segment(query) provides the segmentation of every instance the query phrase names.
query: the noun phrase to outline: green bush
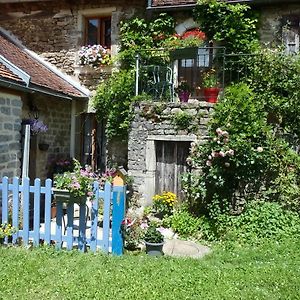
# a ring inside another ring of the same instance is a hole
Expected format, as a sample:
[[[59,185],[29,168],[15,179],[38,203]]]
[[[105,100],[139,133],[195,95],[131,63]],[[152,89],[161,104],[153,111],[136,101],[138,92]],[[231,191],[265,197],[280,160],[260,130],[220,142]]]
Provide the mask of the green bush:
[[[109,79],[98,86],[95,96],[93,100],[93,104],[97,112],[97,116],[100,120],[104,120],[106,123],[106,133],[108,138],[117,137],[126,138],[130,127],[131,120],[133,116],[132,111],[132,104],[134,100],[133,96],[134,94],[134,74],[133,70],[128,71],[122,70],[113,74]]]
[[[163,219],[163,225],[167,227],[171,227],[174,231],[174,232],[179,234],[179,236],[183,238],[194,237],[198,239],[211,239],[211,233],[209,221],[204,217],[199,218],[194,216],[185,209],[183,208],[175,212],[173,215],[172,215]]]
[[[205,32],[209,40],[214,40],[221,43],[225,46],[228,53],[249,53],[258,48],[258,40],[257,27],[258,21],[257,16],[249,6],[244,4],[229,4],[224,1],[212,0],[199,0],[194,10],[194,19],[200,23],[201,30]]]
[[[277,203],[273,203],[254,201],[247,205],[245,210],[240,216],[219,215],[216,220],[215,225],[216,234],[221,239],[251,243],[257,243],[265,239],[269,239],[278,240],[293,237],[297,238],[300,237],[300,219],[299,214],[284,209]]]

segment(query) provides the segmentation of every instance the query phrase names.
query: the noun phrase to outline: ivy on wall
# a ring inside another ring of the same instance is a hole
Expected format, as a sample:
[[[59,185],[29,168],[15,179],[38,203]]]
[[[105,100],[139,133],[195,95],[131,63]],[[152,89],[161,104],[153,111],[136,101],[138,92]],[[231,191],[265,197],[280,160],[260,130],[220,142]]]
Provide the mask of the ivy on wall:
[[[258,18],[257,14],[248,5],[242,4],[229,4],[224,1],[212,0],[199,0],[193,12],[193,17],[200,25],[201,30],[205,32],[209,40],[215,41],[226,47],[227,53],[252,53],[258,46],[258,36],[257,32]]]

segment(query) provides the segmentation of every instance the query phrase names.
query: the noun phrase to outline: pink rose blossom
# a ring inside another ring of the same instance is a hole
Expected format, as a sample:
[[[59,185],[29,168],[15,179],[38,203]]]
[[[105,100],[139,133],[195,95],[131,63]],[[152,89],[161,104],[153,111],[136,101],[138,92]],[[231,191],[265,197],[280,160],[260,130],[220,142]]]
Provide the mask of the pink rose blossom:
[[[216,131],[216,132],[218,135],[218,136],[222,135],[222,131],[223,132],[221,128],[217,128]]]
[[[209,159],[208,161],[207,159],[206,164],[208,167],[212,166],[212,163]]]
[[[220,157],[225,157],[226,154],[222,151],[220,151],[219,154]]]

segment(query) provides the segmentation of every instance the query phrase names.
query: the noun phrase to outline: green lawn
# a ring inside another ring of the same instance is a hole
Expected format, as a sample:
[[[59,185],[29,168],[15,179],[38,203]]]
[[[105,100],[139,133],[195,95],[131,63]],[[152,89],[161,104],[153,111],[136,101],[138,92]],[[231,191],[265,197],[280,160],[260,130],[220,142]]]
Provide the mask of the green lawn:
[[[201,260],[190,259],[158,258],[153,258],[142,255],[137,256],[127,255],[120,257],[115,257],[98,254],[57,251],[45,248],[29,250],[21,248],[10,248],[0,247],[0,299],[130,299],[266,299],[300,299],[300,240],[295,240],[282,243],[265,243],[261,246],[251,247],[222,247],[216,247],[213,254]]]

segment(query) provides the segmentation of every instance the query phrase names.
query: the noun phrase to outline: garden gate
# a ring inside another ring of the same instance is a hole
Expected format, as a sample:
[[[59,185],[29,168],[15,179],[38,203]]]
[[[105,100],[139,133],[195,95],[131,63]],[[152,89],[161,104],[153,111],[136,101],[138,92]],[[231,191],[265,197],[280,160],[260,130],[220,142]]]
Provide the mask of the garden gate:
[[[8,177],[3,177],[0,187],[2,199],[2,223],[11,223],[16,230],[12,237],[12,243],[17,244],[21,238],[24,245],[31,243],[37,247],[42,241],[46,244],[55,243],[56,248],[61,249],[63,246],[70,250],[77,246],[79,250],[86,251],[88,248],[94,252],[99,248],[108,253],[110,251],[114,254],[121,255],[123,251],[123,242],[121,232],[121,223],[124,218],[125,206],[125,198],[126,188],[123,186],[112,186],[110,183],[106,182],[104,189],[100,189],[98,182],[94,182],[94,191],[95,197],[90,203],[90,208],[86,203],[78,204],[79,217],[74,216],[74,203],[64,203],[57,200],[56,207],[56,217],[52,219],[51,212],[51,207],[53,203],[53,197],[52,180],[48,178],[45,182],[45,186],[41,186],[41,179],[34,179],[34,185],[30,187],[30,182],[29,178],[24,178],[22,182],[16,177],[9,181]],[[99,220],[100,212],[103,217],[102,221]],[[9,241],[6,237],[4,243]]]

